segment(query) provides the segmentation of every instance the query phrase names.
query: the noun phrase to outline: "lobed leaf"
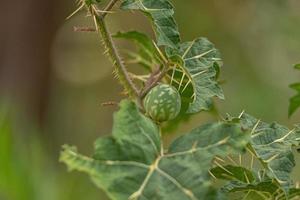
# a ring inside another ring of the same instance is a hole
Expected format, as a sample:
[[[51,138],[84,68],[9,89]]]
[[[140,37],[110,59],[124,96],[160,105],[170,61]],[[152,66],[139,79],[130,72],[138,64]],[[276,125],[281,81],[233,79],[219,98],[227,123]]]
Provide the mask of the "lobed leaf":
[[[101,188],[108,193],[109,197],[116,200],[135,199],[179,200],[216,199],[221,198],[220,194],[212,188],[210,177],[208,171],[211,167],[211,161],[217,155],[224,156],[230,153],[242,152],[249,140],[249,134],[243,131],[238,123],[221,122],[204,125],[191,131],[191,132],[180,137],[173,142],[167,152],[163,152],[157,126],[149,119],[140,113],[134,103],[126,100],[121,103],[120,111],[114,115],[114,123],[112,136],[98,139],[95,145],[95,153],[93,158],[80,155],[74,147],[65,146],[61,156],[61,161],[67,164],[70,169],[74,169],[88,173],[96,184]]]
[[[242,126],[246,129],[250,129],[252,133],[251,138],[251,149],[255,154],[261,161],[267,170],[269,177],[276,180],[278,184],[282,186],[285,191],[287,191],[291,185],[290,174],[295,165],[294,156],[292,152],[292,146],[296,146],[300,145],[300,131],[298,127],[291,130],[284,126],[274,123],[268,124],[257,119],[247,114],[242,114],[240,118]]]
[[[202,110],[207,110],[211,108],[212,102],[212,97],[216,96],[221,99],[225,99],[223,93],[216,80],[218,67],[221,60],[220,54],[218,50],[214,46],[214,45],[205,38],[199,38],[191,42],[181,43],[178,49],[167,49],[167,53],[170,57],[179,56],[177,66],[174,67],[174,71],[171,76],[171,80],[175,79],[174,83],[185,99],[189,99],[189,105],[187,113],[194,113],[198,112]]]
[[[123,0],[121,5],[121,9],[126,10],[138,10],[142,12],[151,19],[157,39],[158,46],[165,46],[175,48],[180,41],[180,36],[178,30],[177,25],[173,17],[174,12],[172,4],[167,0]]]

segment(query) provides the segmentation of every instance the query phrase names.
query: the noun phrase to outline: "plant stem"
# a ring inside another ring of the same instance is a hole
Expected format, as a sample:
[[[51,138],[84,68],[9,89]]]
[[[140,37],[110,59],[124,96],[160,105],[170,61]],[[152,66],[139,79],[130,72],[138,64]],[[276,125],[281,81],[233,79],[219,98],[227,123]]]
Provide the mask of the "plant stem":
[[[163,68],[161,71],[159,67],[157,70],[153,71],[151,75],[146,83],[145,87],[141,90],[140,94],[140,98],[143,99],[148,92],[165,76],[169,69],[170,62],[169,64],[168,60],[167,60],[164,55],[154,41],[153,44],[154,45],[159,56],[160,56],[160,60],[162,61]]]
[[[125,89],[128,93],[130,97],[134,97],[139,98],[139,93],[137,88],[133,81],[132,81],[126,68],[118,52],[112,39],[111,35],[108,30],[106,24],[104,20],[104,13],[103,15],[99,15],[96,11],[95,7],[93,5],[88,7],[89,10],[94,19],[96,27],[102,37],[105,48],[115,67],[116,73],[121,83],[124,87]],[[107,7],[107,9],[111,9],[113,6],[117,1],[118,0],[112,0]]]
[[[160,66],[156,68],[158,69],[156,69],[151,73],[149,78],[147,80],[145,84],[145,87],[142,89],[141,94],[143,91],[144,90],[152,84],[155,79],[155,78],[160,72],[160,67]]]
[[[161,72],[157,75],[156,74],[155,79],[153,76],[153,80],[149,80],[152,81],[148,84],[146,86],[140,94],[140,98],[146,97],[144,96],[161,80],[166,74],[168,70],[168,67],[166,66],[165,65]]]

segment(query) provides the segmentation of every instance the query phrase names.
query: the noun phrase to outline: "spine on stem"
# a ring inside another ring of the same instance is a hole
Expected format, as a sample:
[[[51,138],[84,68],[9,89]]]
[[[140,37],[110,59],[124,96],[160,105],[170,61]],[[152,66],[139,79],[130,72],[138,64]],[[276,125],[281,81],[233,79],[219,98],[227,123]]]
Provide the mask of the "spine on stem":
[[[136,86],[130,77],[125,65],[124,64],[112,39],[111,35],[108,30],[103,15],[99,15],[93,7],[94,6],[89,6],[89,10],[94,19],[97,30],[100,34],[102,38],[103,44],[106,50],[107,54],[110,58],[115,68],[115,72],[117,76],[121,83],[124,87],[129,96],[133,98],[135,97],[139,97],[139,93],[137,88]]]

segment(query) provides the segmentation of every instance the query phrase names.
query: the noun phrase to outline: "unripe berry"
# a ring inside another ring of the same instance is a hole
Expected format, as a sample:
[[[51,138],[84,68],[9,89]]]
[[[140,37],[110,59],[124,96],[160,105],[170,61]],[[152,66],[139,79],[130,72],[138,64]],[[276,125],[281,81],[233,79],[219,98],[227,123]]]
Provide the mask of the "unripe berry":
[[[150,90],[148,94],[145,96],[144,101],[144,107],[147,115],[148,115],[155,121],[159,122],[168,121],[173,119],[179,114],[181,107],[181,99],[179,94],[177,90],[172,86],[165,84],[159,84]]]

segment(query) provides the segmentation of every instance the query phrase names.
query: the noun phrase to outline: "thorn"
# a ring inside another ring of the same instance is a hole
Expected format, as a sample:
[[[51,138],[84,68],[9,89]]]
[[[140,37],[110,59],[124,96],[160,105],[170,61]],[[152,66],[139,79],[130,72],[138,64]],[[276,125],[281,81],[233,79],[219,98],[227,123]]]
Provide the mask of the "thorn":
[[[214,161],[215,164],[226,172],[232,175],[233,177],[234,174],[228,170],[223,166],[216,161]]]
[[[219,157],[220,156],[215,156],[216,159],[224,163],[225,163],[225,160]]]
[[[245,110],[243,110],[240,114],[238,118],[240,119],[243,115],[245,112]]]
[[[157,45],[153,40],[152,43],[153,43],[155,48],[159,54],[161,58],[164,63],[168,63],[168,60],[167,59]]]
[[[235,165],[239,165],[228,155],[227,158]]]
[[[242,165],[242,156],[243,155],[239,154],[239,163],[241,167]]]
[[[246,180],[249,185],[250,183],[250,181],[245,171],[244,170],[244,175]]]
[[[182,84],[185,76],[184,72],[179,85],[178,91],[180,91]]]
[[[213,178],[217,180],[217,179],[209,169],[208,172]]]
[[[77,6],[78,6],[83,3],[81,0],[76,0],[75,2]]]
[[[254,134],[255,130],[258,126],[260,122],[260,121],[259,119],[251,131],[251,134]]]
[[[96,32],[96,29],[91,27],[84,27],[74,26],[73,29],[74,32]]]
[[[254,158],[254,156],[251,152],[251,160],[250,169],[253,170]]]
[[[190,83],[191,81],[189,78],[189,80],[186,84],[182,91],[180,92],[183,93]]]
[[[107,101],[109,102],[105,102],[101,103],[101,106],[104,106],[102,107],[107,106],[113,106],[118,105],[118,103],[114,101]]]
[[[124,90],[125,91],[123,91],[119,93],[122,97],[123,96],[127,97],[128,96],[128,92]]]
[[[262,177],[261,176],[260,171],[257,172],[259,181],[262,181]]]
[[[112,11],[108,11],[97,9],[95,9],[95,12],[102,14],[103,13],[109,14],[113,14],[116,12]]]
[[[172,85],[175,73],[175,70],[176,66],[174,66],[172,73],[170,85]]]
[[[72,17],[80,11],[85,5],[83,2],[79,7],[66,18],[66,20],[70,19]]]
[[[96,16],[94,14],[93,19],[95,26],[95,27],[98,32],[99,28],[97,22]],[[103,40],[103,42],[104,42],[104,41]]]

